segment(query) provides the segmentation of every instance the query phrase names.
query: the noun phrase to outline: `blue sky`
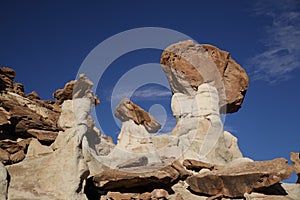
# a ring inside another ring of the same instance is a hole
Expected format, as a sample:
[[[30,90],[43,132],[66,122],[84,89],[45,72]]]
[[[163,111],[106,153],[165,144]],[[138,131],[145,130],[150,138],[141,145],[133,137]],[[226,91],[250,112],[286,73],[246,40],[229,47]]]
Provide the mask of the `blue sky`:
[[[34,90],[44,99],[51,99],[53,93],[57,88],[61,88],[66,82],[75,78],[82,63],[88,54],[99,44],[111,36],[130,29],[142,27],[161,27],[176,30],[189,36],[200,43],[208,43],[230,52],[233,58],[245,68],[251,79],[250,85],[242,108],[238,113],[225,115],[225,128],[239,138],[239,145],[244,155],[257,160],[272,159],[278,157],[284,157],[289,158],[289,151],[300,151],[300,130],[299,126],[300,96],[299,92],[300,80],[300,4],[298,0],[250,1],[115,1],[102,1],[18,0],[0,1],[0,65],[10,67],[18,71],[16,80],[23,83],[27,92]],[[141,49],[121,56],[110,65],[101,78],[96,91],[102,101],[96,110],[97,116],[103,131],[115,138],[119,129],[111,113],[111,97],[113,89],[121,77],[136,66],[148,63],[159,63],[161,51],[156,49]],[[166,111],[165,116],[170,117],[169,106],[171,95],[166,87],[155,84],[148,84],[137,89],[130,98],[135,102],[147,110],[152,107],[153,114],[163,106]],[[173,125],[174,121],[166,119],[165,132]],[[161,105],[151,106],[158,103]],[[148,74],[143,75],[148,78]]]

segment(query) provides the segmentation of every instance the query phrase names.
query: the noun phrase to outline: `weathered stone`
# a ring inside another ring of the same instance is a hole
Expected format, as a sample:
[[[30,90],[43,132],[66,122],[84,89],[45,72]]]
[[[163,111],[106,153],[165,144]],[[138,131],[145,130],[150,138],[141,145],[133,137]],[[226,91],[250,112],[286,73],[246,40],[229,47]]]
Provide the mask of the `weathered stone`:
[[[96,95],[95,97],[92,93],[91,89],[93,85],[93,84],[84,74],[80,74],[78,80],[73,80],[65,84],[64,88],[62,89],[58,89],[55,93],[54,91],[53,96],[56,100],[56,104],[61,104],[66,100],[70,100],[74,98],[76,98],[89,97],[94,99],[94,104],[97,105],[101,102],[100,101]]]
[[[115,169],[119,166],[121,166],[125,163],[128,163],[128,161],[137,159],[141,157],[147,157],[148,162],[146,163],[148,164],[155,163],[161,163],[161,160],[152,142],[149,134],[143,125],[138,125],[131,119],[122,123],[121,131],[118,137],[118,142],[115,148],[111,150],[108,156],[101,158],[102,162],[107,164],[111,168]],[[139,164],[146,164],[143,162]],[[122,168],[125,169],[127,168]]]
[[[207,196],[197,195],[196,194],[191,192],[191,191],[187,189],[188,187],[188,186],[184,181],[180,181],[171,187],[174,192],[174,194],[170,195],[169,198],[171,200],[203,200],[207,200]]]
[[[290,198],[295,199],[293,200],[299,199],[300,195],[300,184],[296,184],[282,183],[281,185],[284,189]]]
[[[114,111],[115,116],[123,122],[130,120],[130,119],[134,121],[137,125],[141,125],[145,126],[146,130],[151,133],[154,133],[158,131],[161,127],[160,123],[150,114],[135,104],[127,98],[124,98],[115,109],[115,113]]]
[[[291,166],[287,164],[287,159],[279,158],[274,160],[257,162],[242,163],[226,168],[216,171],[208,172],[195,175],[187,179],[187,183],[189,184],[191,190],[195,192],[205,194],[211,196],[220,195],[228,197],[242,197],[246,193],[250,193],[255,190],[267,187],[275,184],[282,180],[290,177],[293,169]]]
[[[132,102],[128,99],[123,99],[120,103],[115,110],[115,116],[122,121],[122,127],[118,137],[118,142],[115,148],[111,150],[108,156],[99,158],[102,162],[107,164],[111,168],[125,169],[129,166],[133,165],[145,166],[152,163],[161,163],[161,159],[160,159],[152,142],[150,136],[149,131],[156,132],[161,126],[154,117]],[[141,158],[145,158],[148,162],[135,162]]]
[[[188,169],[190,170],[199,171],[204,168],[205,169],[213,170],[215,167],[215,165],[208,163],[200,161],[190,159],[186,159],[185,161],[184,159],[183,166],[184,166]]]
[[[43,155],[48,154],[53,152],[52,148],[48,146],[44,145],[43,145],[36,139],[32,139],[28,147],[28,148],[27,152],[26,157],[38,157],[39,155]]]
[[[64,101],[64,104],[72,104],[72,106],[62,106],[62,108],[70,108],[74,116],[74,120],[71,127],[66,128],[63,132],[60,132],[54,143],[56,147],[52,153],[36,153],[32,152],[32,147],[30,150],[34,156],[29,156],[20,163],[8,166],[7,167],[10,177],[10,184],[8,190],[8,199],[22,199],[26,200],[33,199],[71,199],[78,200],[87,199],[86,195],[83,192],[83,183],[87,178],[89,174],[88,164],[91,160],[86,149],[88,146],[85,135],[86,135],[88,128],[88,116],[94,103],[94,99],[88,96],[93,94],[88,91],[88,95],[81,98],[77,98],[73,100]],[[66,121],[66,119],[62,119],[59,121]],[[64,118],[65,114],[59,117]]]
[[[27,148],[31,140],[30,138],[28,139],[20,140],[16,141],[5,139],[7,140],[0,140],[0,160],[2,160],[2,163],[7,164],[11,164],[16,163],[22,161],[25,157],[25,151],[27,151]]]
[[[32,92],[26,95],[27,98],[31,100],[40,100],[40,98],[37,92],[36,91],[32,91]]]
[[[130,191],[134,189],[138,191],[143,190],[151,191],[156,188],[168,188],[179,180],[187,177],[191,173],[188,173],[178,161],[177,161],[170,165],[167,166],[159,165],[146,167],[128,168],[132,170],[125,172],[107,168],[104,173],[98,174],[93,177],[93,182],[95,186],[104,191],[117,190],[121,192],[126,192]],[[153,170],[149,171],[149,167]]]
[[[39,102],[30,100],[15,93],[8,92],[4,94],[4,93],[0,95],[0,100],[4,109],[9,111],[9,121],[10,119],[9,125],[4,126],[0,126],[0,130],[5,134],[9,136],[20,137],[34,137],[30,133],[26,132],[30,129],[34,129],[50,131],[57,131],[59,130],[56,125],[59,113],[43,106]],[[55,138],[47,139],[46,135],[46,141],[51,141],[53,142]]]
[[[238,111],[242,103],[249,84],[249,79],[243,68],[232,59],[229,53],[210,45],[201,45],[193,43],[193,41],[189,40],[176,43],[166,48],[161,57],[161,61],[162,67],[165,72],[170,84],[173,93],[182,93],[192,95],[197,91],[198,86],[206,82],[214,82],[214,86],[218,89],[219,97],[219,102],[222,112],[232,113]]]
[[[148,163],[148,158],[145,156],[143,156],[141,157],[129,160],[124,163],[121,164],[116,167],[120,169],[125,168],[129,168],[133,167],[146,166]]]
[[[66,100],[71,100],[72,98],[74,85],[76,82],[76,80],[73,80],[65,84],[64,88],[62,89],[58,89],[55,93],[54,91],[53,96],[56,100],[57,104],[61,104]]]
[[[103,197],[102,195],[100,200],[139,200],[163,200],[167,199],[168,195],[169,195],[168,192],[162,189],[156,189],[151,192],[145,192],[141,194],[137,193],[127,193],[113,192],[109,192],[105,195]]]
[[[7,198],[7,190],[8,182],[7,177],[8,179],[7,175],[7,171],[3,164],[0,161],[0,200],[6,200]]]
[[[6,151],[0,148],[0,162],[4,164],[10,163],[10,154]]]
[[[37,129],[29,129],[28,128],[27,133],[33,136],[39,140],[45,142],[53,142],[56,138],[58,134],[58,132],[56,131],[41,130]]]
[[[11,123],[10,120],[11,116],[10,116],[9,112],[8,112],[2,107],[0,107],[0,126],[3,125],[9,124]]]
[[[300,183],[300,153],[292,152],[290,154],[290,159],[293,163],[294,170],[297,175],[298,175],[298,178],[297,183]]]
[[[215,87],[206,83],[199,86],[193,97],[182,93],[175,93],[172,98],[172,102],[171,107],[174,115],[177,120],[177,123],[170,136],[164,135],[155,136],[151,138],[158,152],[161,157],[175,157],[181,161],[188,159],[199,160],[218,165],[225,165],[238,158],[243,157],[237,145],[237,139],[228,132],[223,132],[223,125],[219,115],[218,102],[218,93]]]

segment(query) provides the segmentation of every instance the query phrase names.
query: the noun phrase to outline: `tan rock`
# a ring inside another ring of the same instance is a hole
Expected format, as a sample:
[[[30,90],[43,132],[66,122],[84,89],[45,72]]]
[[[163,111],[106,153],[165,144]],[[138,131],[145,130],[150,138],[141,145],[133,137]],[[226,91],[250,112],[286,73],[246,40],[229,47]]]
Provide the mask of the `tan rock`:
[[[228,197],[242,197],[246,193],[250,193],[254,190],[264,188],[275,184],[282,180],[286,179],[290,177],[293,169],[292,166],[288,165],[286,160],[282,158],[267,161],[255,162],[241,163],[231,167],[222,169],[217,171],[202,173],[191,177],[187,179],[187,183],[188,183],[192,191],[199,193],[205,194],[211,196],[220,195]]]
[[[127,98],[124,98],[115,109],[115,113],[114,111],[115,116],[123,122],[130,120],[130,119],[134,121],[136,124],[145,126],[148,132],[153,133],[157,132],[161,127],[160,123],[150,114],[135,104]]]
[[[88,130],[88,121],[87,119],[94,102],[93,98],[84,97],[72,100],[64,101],[64,104],[71,104],[75,122],[71,123],[73,126],[67,128],[59,134],[56,140],[60,140],[55,149],[52,153],[40,154],[35,157],[31,157],[29,156],[20,163],[8,166],[7,169],[10,175],[10,182],[8,190],[8,199],[19,199],[28,200],[37,199],[41,200],[56,199],[88,200],[86,196],[83,192],[84,188],[84,180],[86,180],[89,174],[88,163],[92,161],[89,153],[87,141],[85,136]],[[62,108],[70,108],[67,106],[62,106]],[[66,116],[60,115],[61,119]],[[65,119],[60,120],[65,122]],[[30,151],[33,151],[31,147]]]
[[[0,140],[0,160],[5,164],[11,164],[16,163],[22,161],[25,157],[25,153],[27,150],[27,148],[31,140],[30,138],[28,139],[24,139],[17,141],[10,140],[8,139],[4,140]]]
[[[7,177],[8,179],[7,175],[7,171],[3,164],[0,161],[0,200],[6,200],[7,198],[7,190],[8,182]]]
[[[49,131],[51,131],[47,133],[52,133],[58,131],[59,129],[56,124],[58,119],[59,113],[44,106],[44,104],[28,99],[15,93],[8,92],[6,93],[0,94],[0,100],[2,103],[2,107],[9,111],[10,120],[9,125],[4,126],[0,126],[0,130],[9,137],[10,134],[13,134],[14,138],[16,136],[22,138],[30,136],[32,137],[36,137],[36,135],[31,135],[31,133],[27,132],[30,129]],[[46,133],[44,132],[42,140],[46,142],[53,142],[55,138],[52,136],[48,138]],[[11,122],[12,118],[15,121]]]
[[[1,163],[5,164],[10,163],[10,154],[6,151],[0,148],[0,163]]]
[[[13,79],[15,78],[16,74],[16,72],[12,69],[5,67],[0,67],[0,92],[4,91],[8,91],[16,93],[20,95],[24,96],[24,88],[22,84],[18,83],[14,83]]]
[[[36,139],[32,139],[28,147],[28,148],[27,152],[26,157],[38,157],[39,155],[43,155],[48,154],[53,152],[52,148],[48,146],[44,145],[43,145]]]
[[[249,84],[249,79],[243,68],[232,59],[229,53],[221,50],[211,45],[201,45],[193,43],[193,41],[189,40],[176,43],[166,48],[161,57],[161,61],[162,67],[166,74],[170,84],[173,93],[182,93],[192,95],[197,91],[198,86],[206,82],[210,82],[214,81],[215,86],[218,90],[219,96],[219,102],[222,112],[232,113],[238,111],[242,103]]]
[[[70,100],[74,98],[80,98],[89,96],[90,97],[94,99],[94,105],[98,105],[100,102],[100,101],[97,96],[91,95],[92,92],[91,89],[93,85],[93,84],[84,74],[80,74],[78,80],[73,80],[65,84],[64,88],[62,89],[58,89],[55,93],[54,91],[53,96],[56,100],[56,104],[62,105],[61,104],[66,100]]]
[[[172,164],[164,167],[164,165],[159,165],[153,166],[143,167],[131,168],[131,171],[120,171],[113,169],[108,169],[110,168],[105,169],[104,173],[98,174],[93,177],[93,181],[94,185],[100,189],[105,191],[116,190],[120,191],[125,192],[134,188],[138,190],[138,188],[147,188],[148,190],[158,188],[164,188],[172,186],[176,182],[181,179],[185,179],[189,174],[178,161],[177,161]],[[149,167],[153,170],[149,171]]]
[[[9,112],[8,112],[2,107],[0,107],[0,126],[2,125],[9,124],[11,123],[9,119],[11,118]]]
[[[187,159],[183,161],[183,166],[187,167],[186,168],[190,170],[199,171],[204,168],[205,169],[213,170],[215,167],[215,165],[208,163],[200,161],[189,159]]]
[[[297,183],[300,183],[300,153],[292,152],[290,154],[290,159],[293,163],[295,173],[299,176],[298,177]]]

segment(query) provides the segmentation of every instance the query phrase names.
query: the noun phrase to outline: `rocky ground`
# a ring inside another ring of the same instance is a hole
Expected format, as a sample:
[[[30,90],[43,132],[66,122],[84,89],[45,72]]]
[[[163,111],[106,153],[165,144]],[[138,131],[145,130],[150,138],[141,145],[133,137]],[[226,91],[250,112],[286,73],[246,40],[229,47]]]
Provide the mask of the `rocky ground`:
[[[79,199],[101,200],[152,199],[192,200],[197,199],[245,199],[249,200],[288,199],[300,200],[300,177],[296,184],[286,184],[280,182],[290,177],[293,172],[300,176],[300,164],[299,153],[291,152],[292,166],[283,158],[258,162],[244,157],[239,149],[237,138],[223,129],[220,113],[229,113],[236,112],[240,109],[248,87],[249,79],[243,68],[233,60],[229,53],[210,45],[198,45],[189,40],[170,45],[163,53],[161,59],[162,68],[168,78],[173,95],[171,103],[173,114],[178,123],[170,134],[152,136],[162,127],[156,119],[129,99],[123,99],[115,110],[115,116],[123,123],[117,144],[113,143],[111,138],[100,132],[94,125],[93,119],[89,115],[92,107],[101,103],[91,90],[93,83],[83,74],[79,79],[67,83],[64,88],[56,91],[53,95],[56,100],[41,100],[36,92],[25,94],[23,84],[13,82],[16,75],[14,70],[0,66],[0,199],[14,200]]]

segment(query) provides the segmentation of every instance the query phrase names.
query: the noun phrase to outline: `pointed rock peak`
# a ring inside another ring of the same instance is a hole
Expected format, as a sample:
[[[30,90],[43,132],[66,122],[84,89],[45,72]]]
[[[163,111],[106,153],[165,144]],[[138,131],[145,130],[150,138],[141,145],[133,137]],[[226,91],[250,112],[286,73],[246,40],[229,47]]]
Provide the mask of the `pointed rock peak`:
[[[119,104],[116,108],[114,114],[117,118],[123,122],[130,120],[130,119],[133,120],[136,124],[144,126],[148,132],[153,133],[157,132],[161,127],[161,124],[150,114],[135,104],[127,98],[124,98]]]
[[[95,96],[94,97],[93,92],[91,89],[93,85],[92,81],[91,81],[87,78],[85,74],[80,74],[78,80],[73,80],[65,84],[64,88],[62,89],[58,89],[55,93],[54,91],[53,96],[56,100],[56,104],[57,104],[61,105],[65,100],[69,100],[77,98],[90,97],[95,99],[95,105],[97,105],[101,102],[100,101],[97,96]]]

